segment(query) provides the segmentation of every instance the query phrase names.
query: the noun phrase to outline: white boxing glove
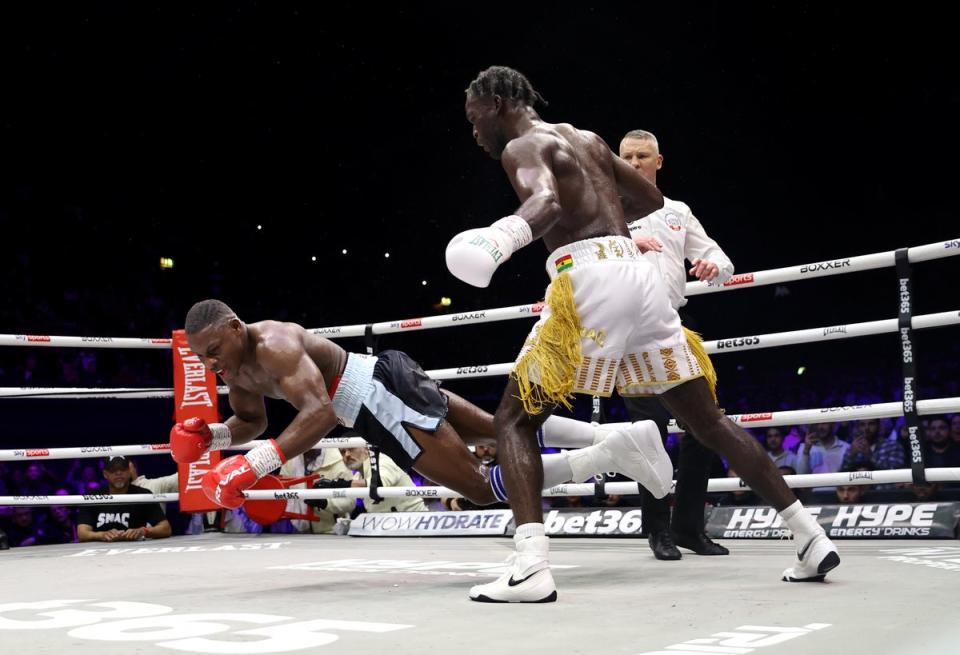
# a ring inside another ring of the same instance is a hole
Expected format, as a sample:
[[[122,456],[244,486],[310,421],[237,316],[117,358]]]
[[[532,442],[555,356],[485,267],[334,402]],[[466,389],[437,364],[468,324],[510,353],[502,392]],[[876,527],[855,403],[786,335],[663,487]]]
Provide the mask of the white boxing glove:
[[[512,215],[501,219],[488,227],[468,230],[456,235],[449,243],[446,249],[446,263],[449,271],[457,278],[474,286],[484,288],[488,286],[494,272],[499,265],[509,259],[512,254],[532,241],[532,231],[528,223],[520,216]]]

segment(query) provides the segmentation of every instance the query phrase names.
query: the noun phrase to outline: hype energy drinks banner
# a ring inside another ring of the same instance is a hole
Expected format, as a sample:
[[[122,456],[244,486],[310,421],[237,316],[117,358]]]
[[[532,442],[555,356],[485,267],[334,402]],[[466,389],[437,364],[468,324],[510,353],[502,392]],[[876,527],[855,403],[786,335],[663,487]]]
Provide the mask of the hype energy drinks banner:
[[[929,503],[854,504],[807,507],[831,538],[885,539],[912,538],[953,539],[960,515],[960,503],[952,502]],[[712,510],[706,524],[706,534],[713,539],[780,539],[790,537],[790,531],[772,507],[717,507]]]

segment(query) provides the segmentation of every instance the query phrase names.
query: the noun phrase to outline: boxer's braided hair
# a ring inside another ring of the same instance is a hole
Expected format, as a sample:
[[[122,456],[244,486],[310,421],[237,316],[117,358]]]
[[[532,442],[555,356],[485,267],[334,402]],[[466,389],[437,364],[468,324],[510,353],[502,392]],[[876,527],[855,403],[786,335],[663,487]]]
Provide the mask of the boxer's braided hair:
[[[547,101],[533,87],[529,80],[520,72],[511,68],[503,66],[491,66],[480,73],[470,84],[467,91],[478,96],[491,96],[496,95],[533,108],[538,103],[547,106]]]

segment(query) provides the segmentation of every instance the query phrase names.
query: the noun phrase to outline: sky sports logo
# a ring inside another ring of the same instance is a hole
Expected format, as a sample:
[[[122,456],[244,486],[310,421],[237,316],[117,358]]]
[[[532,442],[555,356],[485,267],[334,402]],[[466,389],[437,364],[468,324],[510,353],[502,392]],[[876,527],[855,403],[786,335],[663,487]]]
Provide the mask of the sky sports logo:
[[[728,287],[752,283],[755,281],[755,277],[753,273],[745,273],[747,274],[732,275],[727,281],[723,283],[722,287]]]

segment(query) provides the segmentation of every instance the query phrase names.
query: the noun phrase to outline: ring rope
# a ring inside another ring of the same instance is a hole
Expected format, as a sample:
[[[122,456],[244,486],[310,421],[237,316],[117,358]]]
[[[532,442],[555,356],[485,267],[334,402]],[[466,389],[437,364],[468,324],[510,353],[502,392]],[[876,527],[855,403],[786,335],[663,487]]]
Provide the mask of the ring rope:
[[[766,427],[849,420],[898,417],[904,415],[902,402],[889,402],[873,404],[759,413],[749,413],[727,416],[733,421],[745,427]],[[77,448],[45,448],[0,450],[0,461],[11,461],[41,459],[91,458],[109,455],[156,455],[169,453],[169,444],[146,444],[142,445],[108,446]],[[917,410],[920,415],[933,415],[960,411],[960,396],[917,401]],[[358,437],[323,438],[315,444],[313,448],[343,448],[364,446],[368,442]],[[264,441],[256,440],[248,443],[232,446],[228,450],[249,450]],[[672,419],[668,425],[668,433],[682,432]],[[607,428],[616,429],[631,425],[624,423],[606,423]]]
[[[707,341],[702,344],[708,354],[715,354],[858,337],[897,332],[901,329],[897,318],[851,324],[839,325]],[[172,397],[174,390],[167,388],[92,388],[70,387],[63,388],[37,387],[0,387],[0,397],[64,399],[76,398],[117,399],[159,399]],[[445,368],[426,371],[427,375],[438,380],[481,378],[508,374],[513,370],[514,362],[496,364]],[[912,317],[912,328],[923,329],[960,324],[960,311],[949,311]],[[217,388],[221,395],[229,392],[225,385]]]
[[[0,506],[35,506],[134,503],[175,502],[180,498],[178,493],[161,494],[114,494],[11,496],[0,496]],[[893,470],[787,475],[782,477],[790,488],[804,488],[826,486],[852,486],[878,484],[911,483],[912,469],[893,469]],[[340,489],[294,489],[245,491],[244,496],[249,500],[305,500],[339,498],[371,498],[369,487],[353,487]],[[593,496],[599,487],[608,495],[639,495],[639,484],[635,482],[608,482],[603,484],[585,483],[562,484],[543,490],[543,497],[574,496]],[[383,498],[421,497],[432,498],[462,498],[461,494],[445,487],[376,487],[376,493]],[[707,492],[717,493],[748,490],[749,486],[741,478],[710,478]],[[960,482],[960,467],[947,468],[930,468],[925,470],[927,482]]]
[[[0,461],[79,459],[124,456],[170,455],[170,447],[168,443],[156,444],[128,445],[85,447],[8,449],[0,449]],[[360,437],[327,437],[317,442],[311,449],[366,447],[368,442]],[[263,440],[256,440],[243,444],[233,445],[223,450],[236,451],[248,451],[263,443]]]
[[[811,278],[822,277],[895,266],[896,250],[735,275],[723,284],[696,281],[687,283],[685,291],[686,296],[774,284]],[[385,334],[534,317],[538,316],[543,307],[543,303],[530,304],[445,315],[381,322],[368,325],[354,325],[314,328],[308,331],[318,335],[333,338],[361,337],[368,333]],[[169,338],[135,338],[0,334],[0,346],[32,346],[98,348],[137,348],[168,349],[172,346]],[[914,263],[960,255],[960,238],[906,248],[908,261]]]

